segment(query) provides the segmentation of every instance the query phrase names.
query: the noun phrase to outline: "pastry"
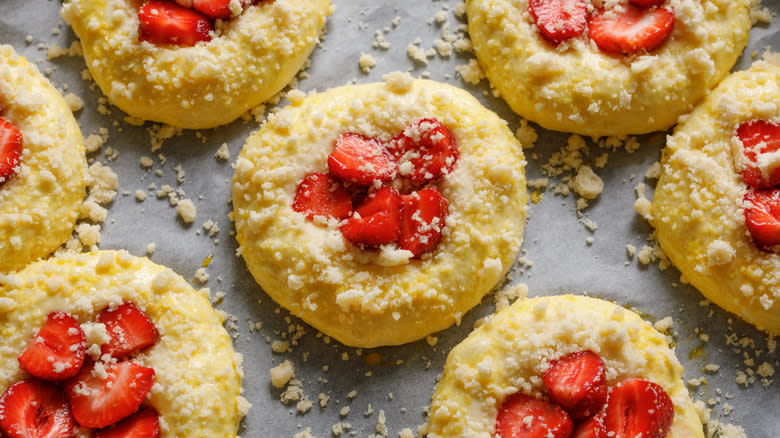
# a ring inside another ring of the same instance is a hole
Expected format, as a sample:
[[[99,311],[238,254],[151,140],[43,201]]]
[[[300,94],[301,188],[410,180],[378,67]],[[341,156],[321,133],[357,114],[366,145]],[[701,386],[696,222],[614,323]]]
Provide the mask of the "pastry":
[[[153,0],[142,4],[134,0],[68,0],[63,6],[61,15],[80,38],[86,63],[93,78],[111,102],[133,117],[165,123],[182,128],[199,129],[215,127],[232,121],[250,109],[269,99],[291,81],[304,64],[316,43],[329,9],[329,0],[273,0],[253,3],[230,1],[227,16],[218,11],[190,9],[168,0]],[[178,3],[197,5],[203,1],[190,2],[179,0]],[[221,2],[208,0],[207,5]]]
[[[271,117],[258,131],[251,135],[237,160],[233,186],[233,207],[240,252],[257,282],[274,300],[325,334],[351,346],[371,347],[411,342],[456,323],[492,289],[512,265],[519,250],[527,210],[523,155],[519,142],[500,119],[463,90],[432,81],[414,80],[407,74],[390,73],[384,83],[340,87],[309,96],[293,95],[291,105]]]
[[[605,1],[573,0],[566,2],[547,0],[467,0],[466,5],[470,33],[478,60],[489,80],[516,113],[548,129],[593,136],[639,134],[668,129],[728,73],[747,43],[751,23],[747,1],[717,0],[705,4],[695,0],[631,0]]]

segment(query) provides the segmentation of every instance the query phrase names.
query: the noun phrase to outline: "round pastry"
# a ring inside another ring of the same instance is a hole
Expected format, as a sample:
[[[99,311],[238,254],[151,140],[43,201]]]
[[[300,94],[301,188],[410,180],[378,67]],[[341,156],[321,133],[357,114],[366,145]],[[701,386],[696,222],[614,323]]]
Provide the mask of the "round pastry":
[[[747,2],[743,0],[717,0],[705,4],[696,0],[618,0],[614,1],[576,0],[565,2],[546,0],[466,0],[466,7],[470,33],[478,60],[489,80],[516,113],[548,129],[593,136],[640,134],[669,128],[727,74],[746,45],[751,24]]]
[[[652,223],[656,229],[658,240],[672,262],[689,282],[711,301],[771,334],[780,335],[780,255],[777,250],[780,242],[780,201],[778,188],[780,163],[777,151],[780,146],[780,63],[775,55],[774,62],[756,61],[750,70],[736,73],[724,80],[669,137],[662,158],[662,173],[655,192],[652,207]]]
[[[17,55],[9,45],[0,46],[0,273],[22,268],[34,260],[47,256],[70,237],[85,195],[86,158],[83,137],[70,109],[62,97],[37,69],[24,58]]]
[[[303,65],[317,42],[329,10],[329,0],[277,0],[257,2],[244,6],[247,2],[195,2],[179,0],[153,0],[142,5],[137,0],[70,0],[65,2],[60,15],[70,24],[81,41],[87,66],[95,81],[111,102],[131,116],[191,129],[209,128],[231,122],[245,112],[270,98],[290,82]],[[176,4],[229,3],[227,17],[207,10],[208,16]]]
[[[407,343],[454,324],[492,289],[513,264],[520,247],[527,208],[522,148],[504,122],[462,89],[426,80],[415,80],[403,73],[390,73],[384,83],[340,87],[306,97],[293,96],[292,105],[277,113],[249,138],[236,163],[233,184],[233,201],[239,251],[259,285],[277,302],[325,334],[351,346],[369,347]],[[327,214],[302,208],[313,199],[333,201]],[[356,150],[362,147],[372,162],[354,166]],[[428,141],[425,151],[403,149]],[[357,208],[351,212],[350,196]]]
[[[550,381],[552,368],[559,362],[584,354],[600,357],[602,361],[601,389],[605,390],[604,381],[610,387],[604,423],[611,428],[610,408],[618,387],[643,380],[649,386],[659,385],[673,405],[673,420],[668,422],[666,438],[703,437],[702,425],[682,381],[683,369],[664,337],[636,314],[622,307],[602,300],[580,296],[564,295],[520,300],[492,316],[451,351],[446,361],[443,374],[436,387],[430,409],[428,434],[430,438],[462,436],[492,438],[507,403],[522,397],[532,400],[558,399]],[[655,434],[604,434],[575,436],[662,436]],[[574,413],[578,428],[588,421]],[[521,416],[518,420],[534,427],[534,422]],[[570,436],[552,431],[549,436]],[[633,414],[641,414],[637,403]],[[631,429],[631,422],[628,418],[626,431]],[[602,391],[601,404],[607,394]],[[575,412],[567,407],[569,413]]]
[[[130,303],[156,327],[155,337],[129,360],[134,366],[153,370],[153,385],[147,395],[137,400],[158,413],[162,437],[236,437],[239,422],[246,410],[246,401],[241,397],[240,356],[233,350],[230,337],[207,299],[171,270],[123,251],[98,251],[86,254],[59,256],[33,264],[15,273],[0,278],[0,328],[4,341],[0,356],[0,391],[6,391],[12,384],[39,375],[25,365],[31,361],[19,356],[36,338],[45,336],[41,327],[54,315],[70,315],[85,331],[86,358],[84,368],[92,361],[96,364],[124,363],[112,336],[120,329],[125,330],[120,338],[130,343],[143,336],[137,333],[130,334],[129,327],[134,329],[141,324],[125,315],[121,328],[111,324],[105,313]],[[72,384],[66,381],[65,386],[76,419],[83,425],[76,402],[70,393]],[[98,407],[110,413],[113,407],[124,405],[120,398],[112,407]],[[0,410],[11,411],[7,402]],[[30,373],[20,369],[21,363]]]

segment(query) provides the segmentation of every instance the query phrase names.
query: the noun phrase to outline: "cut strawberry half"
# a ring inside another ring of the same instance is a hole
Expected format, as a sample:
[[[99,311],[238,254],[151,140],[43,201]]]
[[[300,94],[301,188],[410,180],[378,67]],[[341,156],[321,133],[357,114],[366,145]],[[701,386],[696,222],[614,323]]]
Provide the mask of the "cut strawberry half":
[[[328,163],[330,175],[343,181],[365,186],[371,185],[374,181],[389,182],[396,176],[397,165],[380,140],[353,133],[346,133],[339,136],[336,142],[334,149],[328,157]]]
[[[531,0],[529,3],[529,10],[543,37],[550,42],[557,43],[578,36],[584,32],[587,20],[587,6],[585,0]]]
[[[67,382],[65,386],[66,393],[75,419],[82,426],[93,428],[103,428],[126,418],[137,410],[154,383],[155,370],[127,361],[123,361],[115,364],[108,364],[101,362],[93,363],[83,367],[79,375]]]
[[[627,5],[609,10],[602,11],[590,17],[589,22],[589,36],[602,51],[612,54],[632,54],[642,51],[651,51],[661,45],[671,33],[674,21],[674,13],[671,9],[663,8],[652,8],[648,9]]]
[[[97,431],[94,438],[158,438],[160,431],[158,413],[152,408],[141,408],[138,412],[123,420],[107,428]]]
[[[770,189],[755,190],[750,189],[744,194],[743,201],[746,205],[744,211],[745,223],[756,245],[760,248],[769,250],[780,245],[780,189],[774,188]]]
[[[400,249],[411,251],[416,258],[424,253],[435,249],[441,239],[443,230],[445,226],[448,213],[448,201],[436,188],[427,188],[403,196],[403,210],[400,235],[398,245]]]
[[[112,358],[121,359],[152,346],[159,340],[159,334],[153,322],[131,302],[125,302],[113,310],[105,309],[97,316],[97,322],[104,324],[111,339],[101,346],[101,354],[109,354]]]
[[[543,375],[544,382],[548,389],[551,400],[559,404],[576,420],[580,420],[595,414],[601,410],[607,398],[607,392],[606,367],[599,355],[589,350],[572,353],[559,359],[550,361],[550,365]]]
[[[499,408],[496,421],[496,434],[503,438],[567,438],[571,436],[573,425],[571,418],[560,406],[540,400],[534,398],[521,393],[517,393],[509,397]]]
[[[73,317],[63,312],[53,312],[48,315],[46,320],[41,328],[18,358],[21,368],[36,377],[46,380],[58,381],[70,378],[78,374],[83,364],[86,350],[86,337],[77,320]]]
[[[773,157],[780,149],[780,124],[768,122],[763,120],[754,120],[742,124],[738,127],[736,135],[743,145],[742,149],[745,160],[742,176],[745,183],[754,188],[769,188],[780,184],[780,156]],[[773,158],[769,164],[768,175],[764,175],[759,164],[761,157]]]
[[[192,0],[193,8],[212,19],[227,19],[232,16],[232,12],[229,6],[230,4],[230,0]]]
[[[571,438],[608,438],[606,427],[604,423],[602,414],[597,414],[576,425]]]
[[[72,438],[76,436],[76,424],[69,405],[60,389],[52,384],[36,380],[24,380],[11,385],[0,397],[0,425],[1,435],[8,438]]]
[[[3,117],[0,117],[0,186],[16,174],[18,165],[19,165],[23,142],[21,133],[15,125]]]
[[[138,32],[140,41],[146,41],[156,44],[171,44],[181,46],[192,46],[201,41],[210,41],[213,28],[212,22],[204,15],[194,10],[180,6],[173,2],[161,0],[150,0],[141,7],[138,12],[139,26]]]
[[[340,220],[349,217],[352,213],[352,201],[349,193],[340,182],[336,181],[327,174],[321,173],[312,173],[307,176],[299,183],[292,206],[293,210],[305,214],[310,220],[317,216],[332,217]]]
[[[399,161],[399,174],[409,177],[413,183],[419,186],[436,181],[451,171],[457,163],[459,152],[454,138],[450,131],[436,119],[421,119],[408,125],[403,132],[391,140],[388,145],[389,152]]]
[[[395,242],[398,238],[401,227],[401,211],[403,202],[400,194],[394,189],[388,186],[384,186],[368,196],[365,200],[356,210],[357,214],[347,220],[340,229],[344,237],[354,244],[364,247],[374,247]]]
[[[629,0],[629,3],[634,6],[648,8],[646,7],[659,6],[667,1],[665,0]]]
[[[632,378],[623,381],[614,386],[609,393],[607,405],[604,414],[604,421],[607,431],[607,435],[612,438],[633,438],[637,437],[650,438],[662,438],[666,436],[671,426],[674,415],[674,406],[667,393],[657,384],[643,380]]]

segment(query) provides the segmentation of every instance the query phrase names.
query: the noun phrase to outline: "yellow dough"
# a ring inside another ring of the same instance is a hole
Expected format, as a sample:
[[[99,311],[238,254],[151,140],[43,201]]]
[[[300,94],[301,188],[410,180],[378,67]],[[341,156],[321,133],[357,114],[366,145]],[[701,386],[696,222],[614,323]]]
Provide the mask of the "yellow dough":
[[[95,81],[111,102],[131,116],[191,129],[209,128],[231,122],[245,112],[267,100],[288,84],[303,65],[317,42],[329,10],[329,0],[276,0],[247,7],[241,15],[216,27],[217,35],[210,41],[190,48],[139,42],[137,12],[141,2],[130,0],[67,0],[62,8],[61,15],[81,40],[86,64]]]
[[[555,47],[541,36],[529,12],[527,0],[466,0],[466,7],[470,33],[479,62],[489,80],[516,113],[549,129],[591,136],[638,134],[668,129],[726,75],[746,45],[751,24],[746,0],[670,0],[665,3],[674,10],[675,18],[672,32],[663,45],[649,53],[626,57],[609,55],[602,52],[588,39],[587,32]]]
[[[215,438],[236,437],[239,422],[249,405],[241,396],[240,356],[234,352],[230,337],[223,327],[220,318],[203,295],[197,292],[183,279],[170,270],[143,258],[134,257],[123,251],[100,251],[87,254],[60,256],[33,264],[14,274],[0,277],[0,335],[4,341],[0,353],[0,392],[27,375],[19,367],[17,358],[43,323],[50,312],[61,311],[71,314],[83,324],[95,320],[100,310],[130,300],[152,320],[160,333],[160,341],[155,345],[132,359],[155,370],[155,383],[145,404],[153,406],[160,413],[161,437],[192,437]],[[90,344],[90,330],[85,330]]]
[[[776,54],[772,62],[758,61],[747,71],[735,73],[723,81],[669,137],[663,154],[662,173],[653,199],[652,214],[659,241],[672,262],[690,283],[711,301],[773,335],[780,335],[780,255],[759,250],[754,243],[745,224],[742,200],[747,189],[736,163],[736,130],[742,123],[756,119],[780,121],[780,60]]]
[[[527,208],[522,147],[501,119],[464,91],[442,83],[412,79],[408,74],[390,73],[384,83],[341,87],[307,97],[293,96],[291,105],[278,113],[249,138],[236,163],[233,184],[233,201],[239,251],[259,285],[277,302],[325,334],[348,345],[368,347],[406,343],[451,326],[495,286],[513,264],[520,247]],[[411,253],[388,246],[379,251],[363,251],[344,240],[334,219],[328,224],[316,224],[291,208],[297,185],[310,172],[327,172],[327,158],[338,135],[351,131],[388,140],[415,119],[435,117],[451,131],[461,153],[455,169],[436,186],[449,201],[449,214],[439,248],[418,260],[410,258]]]
[[[47,256],[70,237],[85,195],[86,161],[83,137],[70,109],[62,97],[31,63],[14,52],[12,47],[4,45],[0,47],[0,114],[19,129],[23,138],[23,149],[17,174],[0,187],[0,273],[22,268],[33,261]]]
[[[608,385],[612,385],[628,377],[636,377],[651,381],[663,387],[674,403],[674,420],[667,438],[704,438],[702,425],[682,380],[683,368],[663,336],[636,314],[624,308],[602,300],[580,296],[564,295],[521,300],[492,316],[451,351],[446,361],[443,374],[435,390],[430,408],[428,438],[454,437],[493,438],[497,412],[504,399],[517,392],[539,397],[545,393],[542,376],[550,361],[576,351],[590,349],[599,355],[606,364]]]

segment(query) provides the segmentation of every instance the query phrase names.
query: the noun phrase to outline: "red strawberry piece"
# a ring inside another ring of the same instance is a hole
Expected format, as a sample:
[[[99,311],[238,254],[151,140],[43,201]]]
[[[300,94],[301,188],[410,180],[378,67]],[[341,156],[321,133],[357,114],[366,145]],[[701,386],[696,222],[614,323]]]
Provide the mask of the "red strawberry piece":
[[[105,309],[97,316],[97,322],[104,324],[110,337],[109,341],[101,346],[101,353],[110,355],[114,358],[120,359],[152,346],[159,340],[159,334],[153,322],[131,302],[125,302],[113,310]]]
[[[605,371],[605,364],[597,354],[589,350],[572,353],[559,359],[550,361],[550,365],[543,375],[544,382],[548,389],[551,400],[562,406],[574,419],[579,420],[586,418],[600,411],[606,401],[608,388]]]
[[[607,405],[604,412],[605,417],[604,421],[608,436],[612,438],[662,438],[666,436],[671,426],[674,415],[674,406],[669,396],[659,385],[644,380],[632,378],[620,382],[610,390]]]
[[[41,379],[55,381],[68,379],[78,374],[83,364],[86,350],[86,337],[77,320],[68,314],[61,312],[53,312],[48,315],[46,320],[41,328],[18,358],[20,367],[32,375]]]
[[[192,0],[193,8],[212,19],[227,19],[232,16],[232,12],[230,9],[230,0]]]
[[[661,45],[671,33],[674,20],[674,13],[671,9],[663,8],[644,9],[629,5],[625,5],[621,11],[620,7],[600,12],[590,17],[589,22],[589,36],[602,51],[612,54],[632,54],[643,50],[651,51]]]
[[[571,438],[608,438],[606,428],[603,419],[603,415],[597,414],[576,425]]]
[[[20,157],[22,150],[22,136],[20,131],[13,123],[0,116],[0,186],[16,174],[17,168],[20,161]]]
[[[557,43],[577,36],[582,34],[586,27],[587,7],[585,0],[531,0],[529,3],[529,10],[543,37],[550,42]]]
[[[759,155],[777,152],[780,148],[780,124],[772,123],[762,120],[753,120],[740,125],[737,130],[737,137],[742,143],[744,156],[746,160],[742,176],[745,183],[755,188],[769,188],[780,184],[780,165],[770,170],[769,175],[764,176],[758,164]]]
[[[298,185],[295,198],[292,204],[293,210],[305,214],[310,220],[317,216],[332,217],[338,219],[348,218],[352,213],[352,201],[349,193],[340,182],[336,181],[327,174],[321,173],[312,173],[305,177]]]
[[[499,408],[496,421],[496,434],[503,438],[570,438],[573,428],[573,422],[567,413],[558,405],[533,398],[520,392],[509,397]]]
[[[139,411],[123,420],[107,428],[98,431],[93,438],[157,438],[160,432],[158,414],[153,408],[141,408]]]
[[[83,367],[79,375],[67,382],[65,388],[76,421],[83,426],[93,428],[103,428],[126,418],[137,410],[154,383],[155,370],[127,361],[123,361],[115,364],[108,364],[99,362]]]
[[[9,438],[74,438],[76,434],[76,423],[64,395],[60,389],[52,384],[36,380],[24,380],[11,385],[0,397],[0,435]]]
[[[400,235],[398,245],[400,249],[412,251],[414,257],[418,257],[424,253],[435,249],[441,239],[448,212],[448,201],[436,188],[427,188],[403,196],[403,210]]]
[[[366,247],[375,247],[396,241],[399,235],[401,227],[402,207],[402,199],[400,194],[394,189],[388,186],[384,186],[375,192],[369,195],[357,209],[356,214],[345,222],[340,229],[344,237],[354,244]]]
[[[398,160],[400,173],[409,176],[413,183],[420,185],[435,181],[451,171],[454,167],[458,159],[459,153],[455,140],[450,131],[436,119],[421,119],[408,125],[401,134],[392,139],[388,146],[389,150]]]
[[[146,41],[156,44],[172,44],[180,46],[192,46],[201,41],[210,41],[213,26],[209,18],[197,11],[180,6],[173,2],[161,0],[150,0],[141,7],[138,12],[139,26],[138,32],[140,41]]]
[[[747,204],[744,210],[744,214],[746,225],[756,245],[763,249],[768,249],[780,245],[780,190],[779,188],[757,190],[749,189],[743,197],[743,202]]]
[[[329,170],[332,176],[343,181],[365,186],[370,185],[375,181],[390,182],[396,175],[397,165],[380,140],[353,133],[344,133],[336,141],[335,147],[328,158]]]

